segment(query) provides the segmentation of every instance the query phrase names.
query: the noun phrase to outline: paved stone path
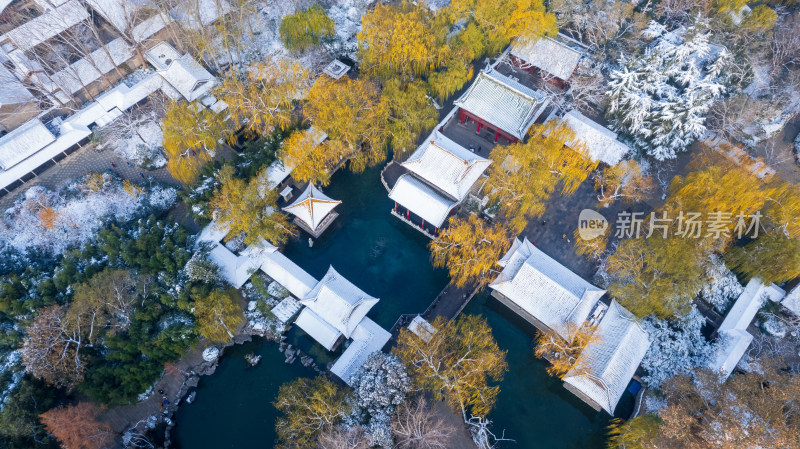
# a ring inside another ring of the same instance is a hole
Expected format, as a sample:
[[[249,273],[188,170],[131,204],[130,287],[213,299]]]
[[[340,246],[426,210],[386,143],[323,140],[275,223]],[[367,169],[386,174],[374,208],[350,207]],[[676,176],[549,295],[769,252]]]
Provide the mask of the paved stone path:
[[[113,150],[107,149],[98,151],[95,145],[88,145],[68,156],[42,172],[30,181],[17,188],[10,193],[0,198],[0,210],[4,210],[12,205],[16,198],[32,186],[40,185],[52,190],[67,185],[76,179],[89,173],[98,173],[105,172],[109,169],[118,176],[124,179],[128,179],[137,184],[156,182],[177,186],[181,184],[167,172],[166,167],[150,171],[142,169],[134,165],[128,166],[127,160],[115,154]],[[116,167],[112,167],[112,162]]]

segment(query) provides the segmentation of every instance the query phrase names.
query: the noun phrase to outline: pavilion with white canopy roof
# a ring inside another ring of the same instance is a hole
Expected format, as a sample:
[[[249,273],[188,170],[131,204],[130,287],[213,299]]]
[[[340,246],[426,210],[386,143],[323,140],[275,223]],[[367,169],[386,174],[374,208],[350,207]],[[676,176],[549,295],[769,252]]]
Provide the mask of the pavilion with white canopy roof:
[[[491,161],[472,152],[446,137],[438,131],[434,131],[406,161],[400,164],[407,172],[400,176],[389,194],[390,199],[396,201],[392,213],[412,225],[424,230],[426,223],[434,228],[434,234],[442,225],[452,210],[461,203],[489,165]],[[398,210],[398,206],[402,206],[406,211]]]
[[[325,195],[312,184],[309,184],[305,191],[291,204],[283,208],[284,211],[295,215],[294,223],[314,237],[319,237],[338,215],[333,209],[342,202],[334,200]]]

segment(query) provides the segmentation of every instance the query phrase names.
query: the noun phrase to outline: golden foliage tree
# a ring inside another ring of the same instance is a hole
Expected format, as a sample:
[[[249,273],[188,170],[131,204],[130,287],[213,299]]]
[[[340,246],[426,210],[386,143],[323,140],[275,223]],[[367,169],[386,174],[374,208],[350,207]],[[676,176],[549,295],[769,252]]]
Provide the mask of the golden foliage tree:
[[[609,226],[601,235],[589,240],[585,239],[581,236],[580,229],[576,229],[573,234],[575,241],[574,246],[577,255],[585,255],[592,258],[600,258],[606,250],[611,230]]]
[[[483,220],[474,215],[470,215],[466,220],[455,218],[451,220],[449,227],[442,231],[439,238],[432,240],[429,245],[434,266],[447,268],[452,282],[458,287],[469,285],[474,285],[482,287],[489,283],[497,272],[494,268],[496,263],[510,247],[510,237],[506,229],[501,224],[489,225]]]
[[[106,423],[97,420],[101,410],[91,402],[80,402],[75,405],[65,406],[51,409],[39,416],[48,432],[55,436],[64,449],[103,449],[114,445],[114,436],[112,428]]]
[[[218,98],[226,102],[228,106],[227,112],[236,128],[244,127],[251,136],[268,136],[276,128],[285,129],[292,123],[293,101],[302,96],[309,86],[309,78],[307,70],[298,63],[287,59],[270,58],[264,61],[252,64],[244,75],[232,70],[228,71],[220,84],[214,91]]]
[[[619,199],[629,202],[637,202],[644,201],[648,197],[655,187],[652,178],[644,175],[641,166],[633,159],[621,161],[616,165],[607,167],[598,173],[595,177],[595,189],[599,191],[598,198],[600,205],[607,206]]]
[[[389,105],[391,112],[389,119],[389,131],[392,137],[391,142],[395,157],[405,154],[410,151],[414,150],[420,136],[429,131],[438,123],[438,112],[428,97],[424,84],[419,81],[403,83],[399,80],[395,79],[387,82],[384,87],[383,95]]]
[[[226,165],[219,171],[218,180],[220,184],[209,203],[209,207],[214,213],[218,224],[228,230],[227,239],[244,233],[244,240],[246,244],[256,244],[265,239],[276,245],[285,243],[292,232],[293,228],[288,217],[278,210],[277,204],[278,192],[268,183],[266,168],[248,181],[235,177],[234,168],[230,165]]]
[[[535,342],[534,354],[538,357],[547,359],[550,363],[547,369],[548,374],[563,379],[568,372],[573,372],[574,376],[588,373],[589,366],[582,354],[585,348],[592,344],[598,344],[600,340],[599,333],[595,332],[595,327],[585,325],[580,327],[570,324],[565,333],[570,336],[567,340],[553,330],[544,332],[538,330]]]
[[[346,77],[336,80],[326,77],[320,77],[314,84],[305,100],[303,112],[313,125],[326,133],[330,139],[319,146],[310,150],[307,157],[315,159],[314,166],[334,166],[341,161],[349,160],[351,170],[358,172],[385,160],[388,142],[391,136],[388,127],[390,108],[388,102],[382,99],[378,86],[366,79],[354,80]]]
[[[59,221],[60,217],[60,213],[52,207],[46,206],[40,209],[37,213],[37,216],[39,220],[39,226],[46,230],[51,230],[56,226]]]
[[[194,303],[194,314],[197,321],[197,328],[201,335],[212,342],[224,342],[232,340],[243,320],[243,311],[235,296],[235,290],[222,291],[214,290],[206,296],[197,298]]]
[[[460,412],[465,423],[471,415],[485,417],[492,410],[500,387],[490,385],[501,381],[507,370],[506,351],[500,350],[485,319],[479,316],[463,315],[456,320],[447,320],[440,316],[431,324],[436,331],[427,342],[405,328],[401,329],[396,347],[392,350],[407,367],[414,383],[431,394],[438,400],[444,399],[453,410]]]
[[[653,313],[662,318],[687,311],[691,301],[708,280],[704,265],[712,255],[727,252],[726,259],[733,268],[748,277],[762,274],[769,279],[779,280],[793,277],[800,247],[797,242],[798,216],[800,209],[799,189],[780,180],[762,180],[752,173],[748,164],[732,161],[721,155],[728,153],[729,147],[723,146],[718,153],[714,148],[700,148],[688,166],[688,175],[674,177],[665,205],[654,212],[649,221],[644,220],[640,238],[621,240],[615,253],[608,258],[606,268],[614,280],[609,289],[624,306],[640,317]],[[743,248],[732,248],[733,243],[742,238],[751,238],[758,230],[758,238]],[[655,220],[667,220],[656,225]]]
[[[365,14],[362,19],[362,30],[358,33],[359,55],[362,67],[366,73],[385,79],[397,75],[405,80],[413,76],[425,75],[446,61],[448,48],[443,44],[446,28],[432,26],[432,12],[425,6],[404,1],[398,4],[379,4],[373,9]]]
[[[29,328],[21,350],[23,364],[33,376],[37,377],[52,385],[71,389],[83,380],[85,372],[85,363],[80,352],[84,346],[82,330],[78,327],[72,326],[65,318],[66,306],[54,305],[42,309]]]
[[[323,434],[329,432],[347,416],[349,409],[344,391],[323,376],[319,376],[313,379],[305,378],[300,378],[281,386],[274,404],[278,411],[282,413],[276,422],[277,443],[276,447],[280,449],[314,449],[318,438]]]
[[[444,101],[461,88],[473,78],[473,68],[471,64],[456,59],[449,61],[445,69],[430,74],[428,81],[431,90],[434,96],[440,101]]]
[[[706,282],[704,262],[708,259],[708,253],[699,247],[694,239],[675,237],[662,238],[655,235],[649,238],[625,239],[620,241],[616,251],[607,261],[606,268],[615,280],[609,287],[609,291],[625,307],[638,317],[643,317],[653,314],[660,318],[668,318],[674,315],[682,315],[689,311],[692,300]]]
[[[172,102],[168,106],[162,121],[163,137],[163,146],[168,160],[167,169],[171,175],[184,184],[191,183],[196,177],[203,166],[213,158],[218,140],[229,136],[229,131],[221,117],[208,109],[183,102]]]
[[[572,194],[599,164],[590,158],[584,145],[575,143],[568,147],[564,143],[574,140],[574,132],[561,122],[551,121],[543,125],[534,125],[531,129],[528,141],[497,147],[493,150],[493,158],[496,162],[489,167],[489,178],[487,182],[487,189],[491,200],[500,203],[500,212],[514,233],[522,233],[529,219],[542,215],[545,210],[545,202],[560,184],[562,194]]]
[[[453,16],[455,20],[472,18],[484,34],[487,53],[492,54],[497,53],[514,38],[526,40],[535,40],[545,35],[553,36],[558,33],[555,15],[547,12],[542,0],[499,0],[492,2],[477,0],[452,0],[449,6],[449,11]]]
[[[746,245],[731,247],[726,254],[725,259],[727,264],[730,269],[745,276],[746,281],[758,276],[764,284],[780,283],[792,280],[800,276],[800,240],[789,238],[782,234],[771,232],[760,235],[760,236]]]
[[[292,178],[302,182],[309,182],[316,185],[329,185],[331,170],[336,162],[329,158],[317,147],[321,145],[325,134],[319,129],[313,127],[305,130],[297,130],[284,140],[280,150],[278,159],[288,166],[293,167]]]
[[[655,415],[649,415],[641,415],[627,421],[619,419],[613,419],[608,428],[609,441],[608,446],[609,449],[646,449],[654,447],[655,439],[658,433],[658,427],[662,420]]]
[[[316,4],[306,9],[296,13],[287,15],[282,19],[279,30],[281,40],[287,49],[295,51],[302,51],[322,43],[324,39],[332,38],[334,35],[335,24],[320,5]]]

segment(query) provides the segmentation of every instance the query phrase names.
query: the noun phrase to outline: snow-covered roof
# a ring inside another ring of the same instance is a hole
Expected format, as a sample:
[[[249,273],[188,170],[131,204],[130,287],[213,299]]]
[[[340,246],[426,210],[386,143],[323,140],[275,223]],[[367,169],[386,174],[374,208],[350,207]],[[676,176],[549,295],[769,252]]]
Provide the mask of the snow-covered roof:
[[[565,143],[569,146],[576,141],[583,143],[587,149],[590,156],[593,160],[602,162],[612,166],[617,164],[621,160],[629,153],[630,148],[618,140],[616,133],[602,126],[575,110],[573,110],[564,115],[564,120],[569,127],[575,134],[575,140]]]
[[[343,76],[350,70],[350,66],[337,59],[335,59],[324,67],[323,72],[329,76],[334,79],[339,79]]]
[[[52,9],[12,30],[0,37],[0,43],[8,39],[12,41],[16,47],[23,51],[27,51],[90,17],[88,13],[78,0],[69,0],[56,8]]]
[[[492,69],[487,69],[480,72],[477,78],[467,90],[454,104],[481,118],[520,140],[524,139],[530,127],[541,112],[546,97]]]
[[[297,218],[306,224],[311,230],[316,231],[319,226],[323,221],[341,201],[331,199],[318,190],[313,184],[309,184],[305,191],[290,205],[283,208],[284,211],[294,214]]]
[[[379,299],[368,295],[341,275],[331,266],[324,277],[320,281],[300,302],[315,312],[321,317],[341,332],[349,339],[354,329],[371,308],[377,303]]]
[[[55,141],[55,137],[39,119],[35,118],[27,122],[0,138],[0,168],[7,170],[45,147],[49,144]]]
[[[422,181],[410,174],[407,173],[400,176],[389,194],[389,198],[395,201],[416,214],[433,226],[440,227],[447,217],[450,212],[458,203],[452,199],[447,198]]]
[[[517,41],[512,45],[510,52],[512,55],[562,80],[567,81],[575,70],[582,55],[580,52],[563,43],[549,37],[545,37],[534,41],[529,40]]]
[[[746,352],[754,337],[746,329],[730,329],[720,333],[721,343],[717,346],[716,355],[709,361],[708,368],[726,378],[730,375]]]
[[[0,64],[0,86],[3,86],[0,90],[0,107],[6,105],[23,104],[35,99],[31,93],[10,70],[7,69],[4,65]]]
[[[355,329],[352,336],[353,340],[345,351],[334,364],[331,368],[331,372],[350,385],[353,375],[366,361],[369,356],[373,353],[381,350],[391,337],[390,333],[368,318],[364,318]]]
[[[241,288],[247,281],[253,272],[259,268],[259,262],[248,256],[238,256],[218,242],[209,253],[209,259],[219,267],[221,276],[236,289]]]
[[[193,101],[207,94],[215,82],[214,77],[189,54],[181,55],[168,42],[161,42],[144,53],[147,59],[158,71],[165,80],[171,85],[188,101]]]
[[[472,186],[491,163],[488,159],[481,157],[457,144],[437,131],[434,131],[412,155],[401,165],[411,172],[435,186],[453,198],[459,201],[465,197]]]
[[[111,41],[104,46],[92,52],[87,56],[76,61],[69,66],[53,74],[51,78],[54,83],[69,94],[73,94],[97,80],[102,76],[112,71],[116,67],[136,56],[133,48],[128,45],[123,38],[118,38]]]
[[[291,173],[295,167],[277,159],[267,168],[267,178],[269,183],[274,187],[278,185],[286,179]],[[302,147],[309,151],[319,145],[327,138],[327,134],[320,129],[312,126],[304,131],[305,136],[303,142]]]
[[[295,322],[298,326],[315,340],[329,351],[333,349],[339,338],[342,335],[340,331],[327,322],[312,310],[306,307],[300,313]]]
[[[280,301],[276,306],[271,309],[271,313],[279,320],[283,323],[288,323],[291,319],[302,307],[299,302],[292,297],[288,296]]]
[[[489,286],[517,305],[543,324],[565,338],[569,337],[570,324],[578,327],[583,324],[600,298],[604,295],[605,291],[589,283],[538,249],[525,238],[523,241],[516,239],[509,250],[498,263],[503,267],[503,271]]]
[[[197,243],[204,242],[214,243],[219,242],[226,236],[229,231],[226,227],[222,226],[215,221],[213,221],[204,227],[198,235],[197,239]]]
[[[421,317],[417,314],[408,326],[409,330],[425,342],[429,342],[432,337],[437,331],[428,321]]]
[[[123,33],[127,32],[129,28],[133,26],[133,22],[137,17],[137,12],[142,8],[149,4],[150,0],[85,0],[93,9],[99,13],[118,30]]]
[[[782,305],[797,316],[800,316],[800,285],[798,285],[789,292],[781,302]],[[797,137],[800,139],[800,136]]]
[[[636,321],[633,315],[613,300],[611,305],[595,330],[600,334],[598,340],[584,348],[581,358],[585,363],[578,372],[568,372],[564,379],[565,383],[570,385],[581,392],[612,415],[618,402],[642,360],[650,345],[649,335]]]
[[[708,364],[709,369],[719,373],[725,378],[732,372],[746,351],[753,339],[752,335],[747,332],[748,327],[763,304],[765,298],[775,302],[784,297],[785,292],[774,284],[765,286],[759,278],[753,278],[749,282],[728,313],[718,329],[719,337],[723,341],[717,348],[715,357]]]
[[[744,330],[748,327],[763,304],[763,299],[765,296],[773,301],[777,301],[784,296],[783,290],[773,284],[766,286],[761,282],[759,278],[754,278],[749,281],[744,290],[728,313],[718,329],[720,333],[729,330],[737,329]]]
[[[183,0],[181,3],[170,11],[170,16],[180,23],[194,29],[199,29],[212,23],[232,9],[229,3],[224,0]]]
[[[265,272],[268,276],[279,283],[297,298],[303,298],[317,285],[318,281],[288,258],[278,251],[273,251],[266,259],[261,266],[261,270]]]

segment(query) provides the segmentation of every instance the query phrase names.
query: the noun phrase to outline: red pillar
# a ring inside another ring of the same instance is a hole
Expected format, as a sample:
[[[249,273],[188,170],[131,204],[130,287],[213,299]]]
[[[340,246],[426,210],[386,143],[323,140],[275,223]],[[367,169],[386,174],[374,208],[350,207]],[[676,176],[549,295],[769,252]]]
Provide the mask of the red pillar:
[[[424,219],[422,219],[422,227],[424,230],[424,223],[425,225]]]
[[[495,136],[494,143],[497,143],[498,139],[500,134],[499,131],[496,131]]]
[[[409,217],[409,211],[407,208],[406,216],[407,220]]]
[[[394,210],[397,211],[397,203],[395,200],[394,205]]]
[[[483,120],[479,119],[476,134],[479,134],[482,128],[482,121]]]
[[[461,124],[464,124],[466,117],[466,115],[463,109],[460,109],[459,112],[459,120]]]

